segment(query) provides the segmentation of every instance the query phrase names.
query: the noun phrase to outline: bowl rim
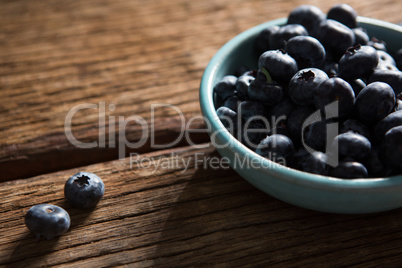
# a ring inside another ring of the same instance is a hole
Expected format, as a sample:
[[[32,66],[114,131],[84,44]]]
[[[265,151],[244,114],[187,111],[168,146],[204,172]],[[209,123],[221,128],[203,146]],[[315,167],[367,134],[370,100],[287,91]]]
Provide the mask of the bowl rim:
[[[264,166],[273,167],[268,170],[272,178],[280,176],[281,180],[285,180],[290,183],[296,183],[300,185],[305,185],[309,187],[322,188],[329,190],[345,189],[357,190],[361,189],[365,191],[370,190],[378,190],[386,188],[402,188],[402,175],[374,178],[364,178],[348,179],[325,176],[314,174],[283,166],[259,155],[245,146],[232,135],[229,132],[223,125],[217,116],[213,100],[213,82],[217,74],[217,71],[227,56],[240,44],[249,37],[257,34],[265,28],[276,25],[282,25],[287,22],[287,18],[281,18],[262,23],[247,30],[235,36],[221,47],[211,59],[204,72],[201,81],[199,95],[201,109],[204,119],[208,119],[208,131],[212,132],[217,131],[216,135],[228,144],[229,148],[232,152],[237,153],[242,157],[247,157]],[[359,24],[364,27],[364,25],[372,25],[388,29],[402,33],[402,26],[376,19],[359,16],[357,19]]]

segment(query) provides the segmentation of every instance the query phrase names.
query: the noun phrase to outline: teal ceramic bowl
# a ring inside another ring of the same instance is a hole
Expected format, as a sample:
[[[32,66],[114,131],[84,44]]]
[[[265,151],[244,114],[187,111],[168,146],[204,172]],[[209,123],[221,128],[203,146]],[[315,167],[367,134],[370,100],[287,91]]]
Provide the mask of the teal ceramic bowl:
[[[260,156],[242,144],[226,130],[218,118],[215,110],[213,96],[213,87],[224,75],[233,74],[235,70],[242,66],[247,66],[251,68],[256,68],[258,57],[252,53],[253,44],[259,32],[269,26],[286,24],[286,18],[276,20],[264,23],[241,33],[225,44],[212,58],[203,75],[200,88],[200,105],[213,144],[221,155],[237,173],[254,186],[273,197],[300,207],[323,212],[352,214],[369,213],[384,211],[402,207],[402,176],[398,176],[382,178],[356,179],[340,179],[312,174],[285,167]],[[369,18],[358,17],[359,24],[367,30],[368,34],[386,42],[389,51],[395,51],[402,47],[402,27],[397,25]]]

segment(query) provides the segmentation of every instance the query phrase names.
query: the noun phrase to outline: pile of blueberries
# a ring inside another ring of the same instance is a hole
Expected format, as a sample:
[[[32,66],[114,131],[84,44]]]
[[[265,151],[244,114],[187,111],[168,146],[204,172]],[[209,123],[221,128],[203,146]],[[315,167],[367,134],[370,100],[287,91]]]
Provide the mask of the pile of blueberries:
[[[402,175],[402,48],[396,51],[387,51],[387,46],[385,42],[374,37],[369,37],[365,29],[358,26],[356,10],[346,4],[340,4],[332,7],[326,14],[316,6],[302,5],[292,10],[285,25],[266,28],[256,38],[254,50],[259,56],[257,69],[240,68],[232,75],[225,76],[214,87],[214,97],[218,117],[226,128],[240,141],[258,154],[284,165],[307,172],[341,178],[360,178]]]
[[[33,206],[29,209],[25,216],[25,223],[28,229],[33,232],[38,240],[42,237],[44,237],[49,240],[54,238],[64,233],[69,229],[71,221],[70,217],[67,211],[58,206],[50,204],[41,204]],[[67,201],[75,207],[87,209],[94,208],[103,196],[105,188],[103,181],[95,174],[87,172],[78,172],[68,179],[64,188],[64,194]]]

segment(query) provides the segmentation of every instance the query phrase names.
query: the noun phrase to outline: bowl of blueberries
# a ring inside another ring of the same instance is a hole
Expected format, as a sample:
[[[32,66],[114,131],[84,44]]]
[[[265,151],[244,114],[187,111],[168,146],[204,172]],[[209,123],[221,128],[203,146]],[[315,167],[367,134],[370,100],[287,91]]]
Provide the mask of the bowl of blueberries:
[[[241,33],[226,43],[213,57],[204,71],[200,88],[200,105],[212,143],[225,161],[241,176],[254,186],[273,197],[300,207],[323,212],[352,214],[380,212],[402,207],[402,26],[361,16],[348,4],[333,5],[326,13],[314,5],[301,5],[292,10],[287,17],[263,23]]]

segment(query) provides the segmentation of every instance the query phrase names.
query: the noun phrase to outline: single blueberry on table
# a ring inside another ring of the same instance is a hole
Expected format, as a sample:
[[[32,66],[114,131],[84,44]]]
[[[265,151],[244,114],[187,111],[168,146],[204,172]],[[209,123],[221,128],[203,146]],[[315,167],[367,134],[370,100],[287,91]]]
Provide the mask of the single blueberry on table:
[[[320,42],[316,38],[309,36],[297,36],[289,39],[285,46],[285,51],[292,57],[296,60],[299,69],[307,68],[312,67],[320,67],[323,63],[325,59],[326,53],[324,48]]]
[[[353,89],[346,81],[338,77],[333,77],[326,80],[319,85],[315,91],[314,97],[314,101],[316,108],[323,111],[332,107],[333,109],[329,112],[335,117],[343,117],[348,115],[352,112],[355,100],[355,97]],[[336,104],[334,107],[327,105]]]
[[[70,225],[70,217],[68,213],[62,208],[58,206],[50,204],[42,204],[33,206],[29,209],[25,216],[25,223],[28,229],[33,232],[38,240],[39,240],[41,236],[49,240],[64,233],[69,229]]]
[[[339,67],[340,77],[349,80],[361,78],[367,78],[373,71],[377,66],[379,61],[379,57],[376,50],[370,46],[365,46],[357,45],[347,49],[344,54],[339,61]]]
[[[402,126],[392,127],[389,131],[387,131],[382,142],[382,148],[384,153],[385,161],[391,165],[398,168],[402,168]]]
[[[359,178],[364,178],[368,177],[368,173],[367,169],[363,164],[359,162],[349,161],[342,161],[334,168],[330,170],[329,175],[333,177],[340,178],[350,179]]]
[[[65,197],[68,202],[74,206],[80,208],[91,208],[95,207],[100,200],[104,196],[105,187],[103,181],[96,175],[92,173],[86,172],[78,172],[68,179],[65,184],[64,191]]]
[[[308,34],[307,30],[301,25],[299,24],[285,24],[287,25],[280,26],[280,28],[276,31],[272,32],[270,36],[269,43],[271,47],[272,50],[278,49],[282,49],[284,48],[287,41],[291,38],[297,36],[307,36]]]
[[[348,5],[344,3],[342,4],[338,4],[330,8],[330,9],[327,14],[327,19],[332,19],[337,21],[341,23],[350,28],[356,28],[357,26],[357,14],[355,10],[349,5]]]
[[[292,140],[288,137],[284,135],[280,134],[273,134],[275,135],[268,136],[260,142],[256,150],[256,153],[273,161],[282,164],[286,164],[288,160],[293,154],[295,149]]]
[[[395,105],[396,100],[395,95],[393,90],[387,83],[381,82],[374,82],[369,84],[364,88],[361,91],[357,97],[355,103],[355,110],[358,117],[361,121],[367,124],[374,124],[385,117],[391,112]]]
[[[319,69],[315,68],[307,68],[299,71],[292,77],[289,83],[288,88],[288,93],[291,99],[298,105],[310,105],[314,104],[314,93],[317,87],[323,82],[329,78],[325,72]]]
[[[369,157],[371,150],[371,144],[369,140],[365,137],[359,134],[351,132],[348,132],[337,135],[334,140],[332,146],[337,146],[340,159],[352,159],[359,162],[363,162]]]
[[[263,68],[268,72],[273,80],[279,83],[283,83],[283,84],[287,85],[289,81],[298,70],[298,67],[295,59],[294,59],[288,54],[283,50],[270,50],[263,53],[259,58],[258,62],[258,66],[260,70]]]
[[[326,19],[326,16],[323,11],[316,6],[312,5],[300,5],[291,11],[288,16],[287,24],[299,24],[303,25],[311,36],[315,36],[318,30],[320,23]]]

